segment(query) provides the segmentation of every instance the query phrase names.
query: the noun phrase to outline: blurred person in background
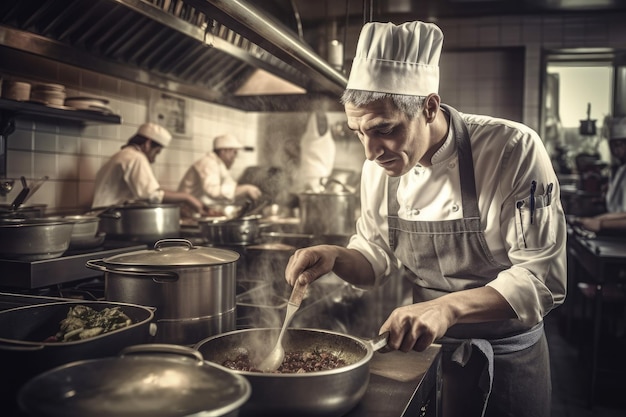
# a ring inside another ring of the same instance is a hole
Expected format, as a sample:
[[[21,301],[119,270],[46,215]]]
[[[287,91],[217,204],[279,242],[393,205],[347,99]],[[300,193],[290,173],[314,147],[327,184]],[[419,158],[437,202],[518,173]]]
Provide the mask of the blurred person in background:
[[[334,166],[336,151],[336,146],[331,133],[327,115],[322,112],[313,112],[309,117],[305,131],[301,139],[300,148],[300,171],[298,180],[302,183],[299,185],[300,191],[323,191],[324,187],[319,180],[330,177]]]
[[[244,148],[241,142],[234,135],[226,134],[214,138],[213,145],[213,151],[207,153],[191,165],[180,182],[178,191],[193,195],[206,205],[232,203],[239,199],[258,200],[262,194],[261,190],[256,186],[251,184],[238,184],[231,174],[230,169],[238,156],[238,152]]]
[[[618,233],[626,230],[626,117],[613,118],[609,124],[609,146],[611,154],[618,164],[611,176],[605,198],[606,206],[606,212],[592,217],[575,217],[572,221],[583,228],[596,233],[610,233],[614,232]]]
[[[100,208],[140,201],[146,201],[153,204],[167,203],[182,204],[181,209],[184,208],[190,211],[202,213],[204,209],[203,204],[195,197],[187,193],[162,189],[150,165],[155,162],[157,155],[171,143],[172,135],[163,127],[154,123],[146,123],[141,125],[135,135],[130,138],[127,143],[102,166],[96,175],[94,196],[91,208]]]

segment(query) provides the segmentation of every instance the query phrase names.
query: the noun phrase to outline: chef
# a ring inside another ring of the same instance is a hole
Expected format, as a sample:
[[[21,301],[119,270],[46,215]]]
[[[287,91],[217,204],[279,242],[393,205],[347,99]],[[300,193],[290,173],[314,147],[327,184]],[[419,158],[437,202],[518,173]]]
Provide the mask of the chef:
[[[229,203],[238,198],[257,200],[263,192],[256,186],[251,184],[238,184],[231,174],[230,169],[238,156],[238,152],[245,147],[234,135],[226,134],[215,137],[213,143],[213,151],[206,154],[201,158],[193,163],[186,172],[181,181],[178,190],[182,192],[191,194],[207,205],[218,203]]]
[[[539,136],[529,128],[513,121],[462,113],[442,103],[439,94],[439,61],[444,35],[436,25],[417,21],[396,25],[389,23],[368,23],[362,28],[346,91],[342,98],[349,125],[363,145],[366,158],[362,169],[361,192],[361,216],[357,221],[357,230],[347,246],[321,245],[297,250],[286,267],[286,281],[308,283],[331,271],[356,287],[374,287],[391,276],[404,275],[413,285],[413,303],[396,308],[381,326],[379,332],[389,331],[388,347],[402,351],[423,350],[435,342],[443,345],[443,416],[477,416],[550,416],[551,396],[549,354],[543,327],[543,317],[564,301],[566,285],[566,225],[559,195],[559,184],[548,155]]]
[[[168,146],[172,139],[171,134],[163,127],[154,123],[145,123],[140,126],[137,131],[120,150],[115,154],[101,167],[96,176],[94,196],[92,204],[93,208],[107,207],[134,201],[148,201],[153,204],[166,203],[180,203],[199,213],[204,211],[202,203],[196,198],[190,194],[162,189],[154,174],[151,165],[163,148]]]
[[[328,119],[325,113],[321,112],[313,112],[309,117],[306,129],[301,139],[301,150],[300,173],[299,178],[302,182],[301,190],[320,192],[325,190],[321,183],[321,179],[330,177],[334,166],[336,151],[336,146],[331,133],[328,123]]]
[[[611,177],[606,195],[606,212],[596,216],[575,218],[574,223],[579,225],[588,230],[595,232],[608,232],[615,231],[619,233],[626,229],[626,117],[613,118],[609,123],[609,146],[612,156],[618,161],[619,165]]]

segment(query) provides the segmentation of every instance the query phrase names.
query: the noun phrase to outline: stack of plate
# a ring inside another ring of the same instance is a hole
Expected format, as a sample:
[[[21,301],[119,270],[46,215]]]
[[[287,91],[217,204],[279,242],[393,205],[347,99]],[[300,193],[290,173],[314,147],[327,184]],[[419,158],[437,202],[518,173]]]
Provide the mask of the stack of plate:
[[[2,87],[2,97],[8,99],[22,101],[28,101],[30,97],[31,89],[31,84],[26,82],[22,82],[9,80],[4,80]]]
[[[69,97],[65,99],[65,105],[79,110],[85,110],[98,112],[105,113],[112,113],[112,111],[108,104],[109,104],[109,100],[105,98],[97,97]]]
[[[65,88],[63,85],[57,84],[42,83],[34,85],[31,92],[30,99],[32,101],[51,106],[63,107],[66,96]]]

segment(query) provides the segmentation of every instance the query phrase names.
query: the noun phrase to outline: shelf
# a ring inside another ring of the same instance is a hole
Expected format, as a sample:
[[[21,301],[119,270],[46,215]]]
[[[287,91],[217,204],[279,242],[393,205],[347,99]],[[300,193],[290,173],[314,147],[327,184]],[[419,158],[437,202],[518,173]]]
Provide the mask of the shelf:
[[[0,98],[0,178],[6,177],[7,173],[7,137],[14,131],[16,118],[38,121],[44,121],[57,125],[71,123],[82,125],[93,124],[121,124],[122,120],[121,116],[113,114],[108,114],[85,110],[80,110],[67,107],[58,108],[34,102],[25,102]]]
[[[8,116],[18,118],[53,120],[57,123],[64,122],[71,122],[83,124],[96,123],[109,124],[121,124],[122,120],[120,115],[108,114],[85,110],[79,110],[71,108],[57,108],[34,102],[24,102],[0,98],[0,112],[8,113]]]

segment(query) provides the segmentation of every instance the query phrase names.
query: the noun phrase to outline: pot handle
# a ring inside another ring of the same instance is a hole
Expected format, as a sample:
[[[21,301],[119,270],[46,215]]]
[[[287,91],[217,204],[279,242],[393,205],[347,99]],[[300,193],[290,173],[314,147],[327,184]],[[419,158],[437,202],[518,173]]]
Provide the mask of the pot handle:
[[[135,345],[125,348],[120,352],[119,356],[131,355],[132,354],[146,354],[163,353],[175,355],[189,356],[195,359],[202,364],[204,360],[203,356],[199,351],[183,345],[165,344],[144,344],[140,345]]]
[[[369,340],[364,341],[375,351],[379,351],[382,353],[388,352],[391,350],[387,346],[389,335],[389,331],[387,331],[381,334],[380,334]]]
[[[175,272],[157,271],[142,271],[116,270],[107,268],[106,263],[101,259],[96,260],[86,260],[86,267],[95,270],[103,272],[108,272],[123,275],[127,275],[152,278],[154,282],[160,283],[163,282],[176,282],[179,277]]]
[[[154,248],[156,250],[161,250],[161,248],[167,245],[178,246],[185,246],[189,249],[192,249],[194,246],[189,240],[185,239],[163,239],[156,242],[155,241]]]

